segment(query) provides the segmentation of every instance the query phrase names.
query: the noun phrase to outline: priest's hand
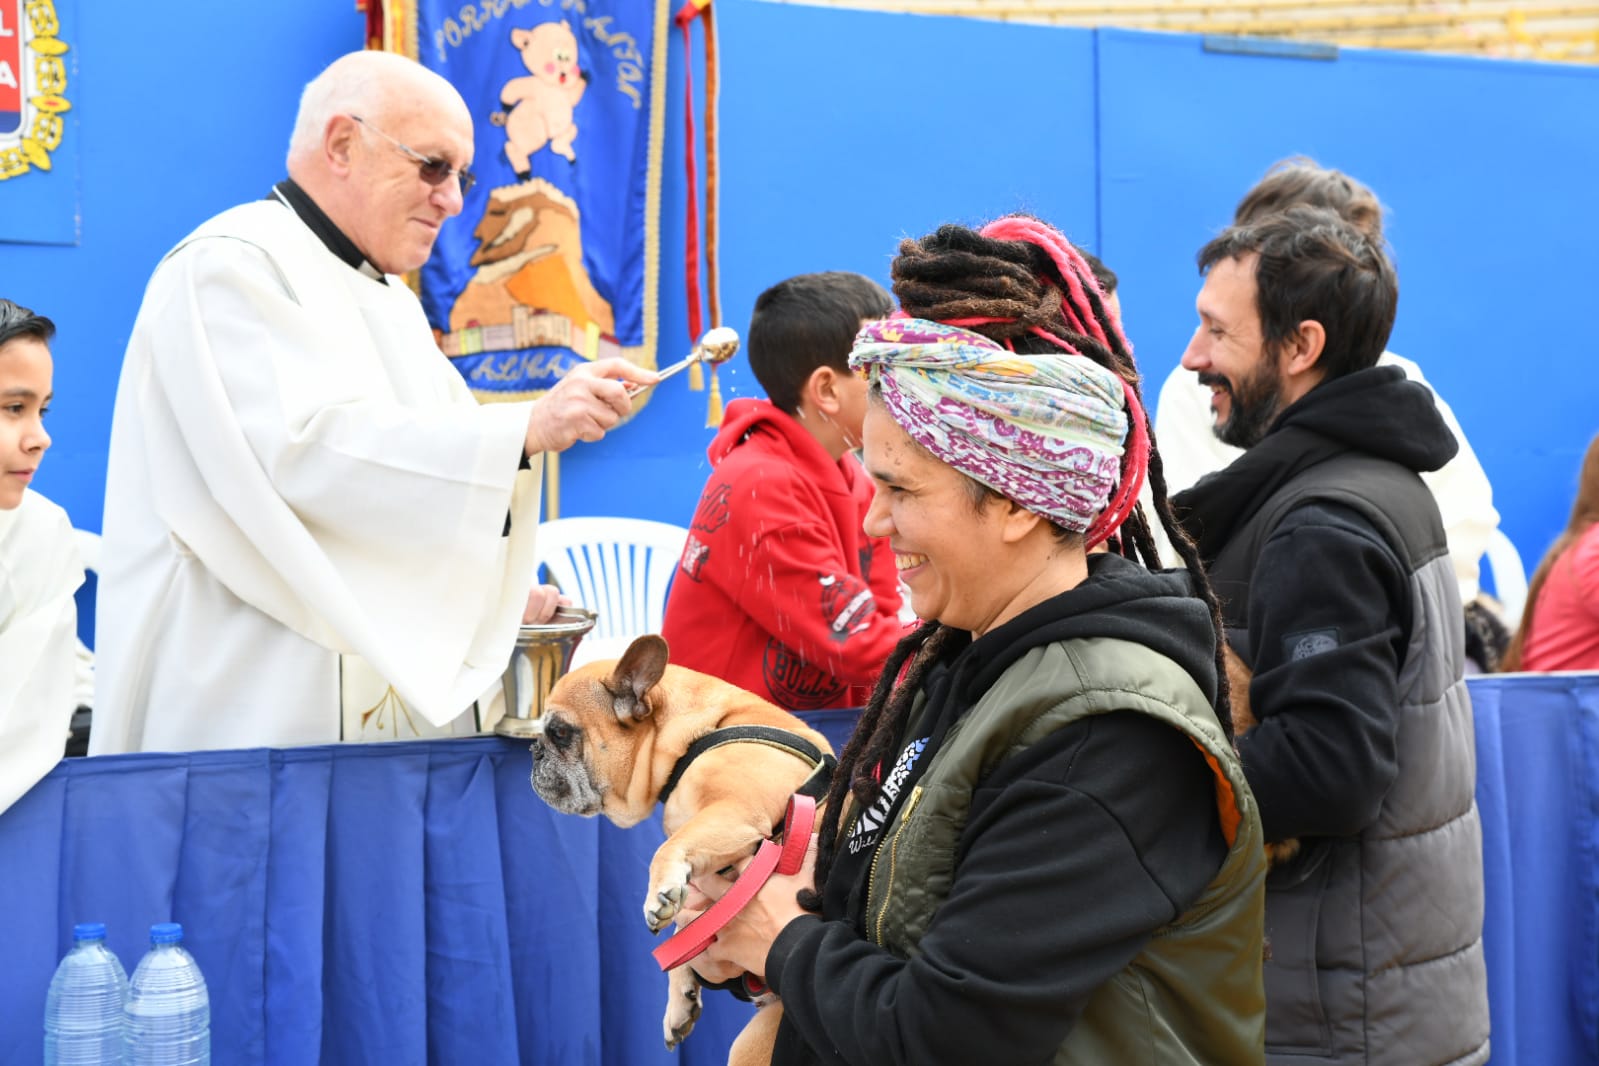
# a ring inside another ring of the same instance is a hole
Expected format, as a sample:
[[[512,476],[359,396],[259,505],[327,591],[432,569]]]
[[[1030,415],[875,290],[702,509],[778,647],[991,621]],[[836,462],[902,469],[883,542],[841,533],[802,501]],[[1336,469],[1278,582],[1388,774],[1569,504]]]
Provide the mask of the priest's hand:
[[[627,385],[649,386],[656,382],[658,375],[653,371],[645,370],[624,359],[612,358],[575,366],[551,389],[535,402],[530,415],[525,443],[525,454],[563,451],[577,441],[597,442],[631,412],[633,402],[627,392]]]
[[[536,585],[530,590],[522,621],[523,625],[537,625],[549,622],[554,616],[559,607],[572,604],[570,598],[561,595],[559,589],[551,585]]]

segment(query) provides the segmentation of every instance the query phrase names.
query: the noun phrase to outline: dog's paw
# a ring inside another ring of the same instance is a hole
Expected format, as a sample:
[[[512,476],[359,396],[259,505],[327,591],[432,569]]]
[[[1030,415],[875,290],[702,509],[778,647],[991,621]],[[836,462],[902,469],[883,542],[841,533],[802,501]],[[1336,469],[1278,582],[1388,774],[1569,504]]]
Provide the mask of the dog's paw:
[[[680,863],[669,870],[662,880],[652,887],[644,905],[644,918],[652,933],[657,933],[668,924],[678,914],[687,898],[689,889],[688,880],[691,870],[687,863]]]
[[[1299,838],[1290,838],[1274,843],[1266,843],[1264,847],[1269,866],[1277,866],[1288,862],[1298,855],[1301,846]]]
[[[645,905],[644,912],[646,922],[652,933],[657,933],[671,922],[680,911],[687,894],[687,887],[674,885],[658,890]]]
[[[680,983],[674,973],[671,983],[668,1006],[663,1021],[663,1027],[666,1049],[673,1050],[689,1035],[702,1011],[702,992],[697,982],[691,977],[679,987]]]

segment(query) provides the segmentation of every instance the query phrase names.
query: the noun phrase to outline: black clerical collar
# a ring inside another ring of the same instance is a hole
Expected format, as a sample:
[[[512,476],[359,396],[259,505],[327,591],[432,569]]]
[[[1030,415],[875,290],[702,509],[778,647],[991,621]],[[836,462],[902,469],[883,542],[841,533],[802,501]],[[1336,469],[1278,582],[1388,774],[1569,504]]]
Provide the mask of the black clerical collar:
[[[287,179],[277,184],[267,199],[279,199],[290,207],[305,224],[337,258],[366,275],[386,285],[384,273],[372,265],[364,254],[293,179]]]

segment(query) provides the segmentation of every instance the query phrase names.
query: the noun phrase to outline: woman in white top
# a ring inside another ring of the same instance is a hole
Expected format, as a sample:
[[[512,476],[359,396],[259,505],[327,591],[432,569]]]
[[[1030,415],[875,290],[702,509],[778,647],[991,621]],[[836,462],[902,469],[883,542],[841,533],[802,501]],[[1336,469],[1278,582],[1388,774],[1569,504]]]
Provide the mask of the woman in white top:
[[[85,577],[65,511],[28,488],[51,441],[42,421],[51,399],[53,366],[48,343],[56,329],[50,320],[8,300],[0,299],[0,813],[19,799],[61,759],[69,729],[75,675],[76,611],[73,595]]]

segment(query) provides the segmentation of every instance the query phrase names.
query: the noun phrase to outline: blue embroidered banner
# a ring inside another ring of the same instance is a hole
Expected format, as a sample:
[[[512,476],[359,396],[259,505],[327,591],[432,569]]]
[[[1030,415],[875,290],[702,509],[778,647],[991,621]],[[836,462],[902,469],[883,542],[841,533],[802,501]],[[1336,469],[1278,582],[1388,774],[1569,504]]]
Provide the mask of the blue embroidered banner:
[[[0,241],[77,245],[79,238],[77,167],[77,141],[70,112],[76,74],[69,40],[73,28],[71,0],[0,0]]]
[[[473,115],[476,141],[473,169],[479,177],[460,216],[446,225],[421,276],[422,302],[441,346],[481,399],[524,399],[545,391],[579,360],[621,356],[645,367],[655,367],[660,189],[668,10],[662,0],[478,0],[415,0],[406,49],[462,93]]]

